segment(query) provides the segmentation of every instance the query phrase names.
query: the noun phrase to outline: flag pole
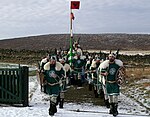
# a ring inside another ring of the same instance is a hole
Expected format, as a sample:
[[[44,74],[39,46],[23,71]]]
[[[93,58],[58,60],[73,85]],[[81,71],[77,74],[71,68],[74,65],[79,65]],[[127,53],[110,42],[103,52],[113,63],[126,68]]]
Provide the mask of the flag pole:
[[[73,52],[73,43],[72,45],[73,41],[73,29],[72,24],[74,17],[73,12],[72,14],[72,9],[79,9],[80,3],[80,1],[69,1],[71,2],[70,6],[71,4],[70,9],[70,66],[72,66]]]
[[[72,62],[73,50],[72,44],[73,38],[73,34],[72,21],[72,16],[71,18],[72,10],[70,6],[70,66],[72,66]]]

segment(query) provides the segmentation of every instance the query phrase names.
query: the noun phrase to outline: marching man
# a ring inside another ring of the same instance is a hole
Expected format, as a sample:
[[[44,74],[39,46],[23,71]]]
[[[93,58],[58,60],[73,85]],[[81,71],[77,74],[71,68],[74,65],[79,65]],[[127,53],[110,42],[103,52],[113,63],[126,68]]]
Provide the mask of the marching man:
[[[66,90],[67,85],[71,84],[70,83],[70,77],[69,79],[70,76],[71,68],[69,64],[67,64],[65,59],[63,58],[59,60],[60,62],[63,66],[64,72],[64,77],[65,75],[63,85],[63,90]]]
[[[49,115],[51,115],[51,116],[55,114],[57,111],[56,104],[57,106],[57,98],[60,92],[60,90],[61,80],[64,75],[64,72],[62,64],[56,61],[57,58],[55,56],[51,56],[50,61],[44,65],[45,75],[46,85],[47,83],[46,88],[47,95],[48,93],[50,96],[50,102]]]
[[[46,92],[46,88],[45,90],[46,86],[45,84],[44,73],[43,75],[44,71],[44,66],[49,60],[49,56],[48,56],[46,57],[45,57],[41,60],[39,68],[39,76],[40,80],[41,92],[47,93]]]
[[[65,64],[65,59],[63,58],[61,59],[59,59],[59,60],[63,67],[64,73],[64,77],[62,79],[62,85],[60,87],[60,93],[57,99],[57,100],[59,103],[59,108],[63,108],[64,100],[65,96],[66,88],[69,83],[69,79],[70,81],[69,77],[71,69],[70,65],[66,63]]]
[[[119,78],[118,79],[119,71],[123,66],[123,62],[121,60],[117,59],[114,58],[116,57],[115,54],[110,54],[108,58],[108,60],[106,60],[100,65],[101,69],[101,75],[105,76],[105,78],[106,86],[105,84],[106,90],[105,95],[108,95],[108,97],[110,105],[110,111],[109,113],[114,115],[112,116],[117,116],[118,114],[118,109],[117,111],[118,105],[118,96],[120,92],[120,85],[119,85],[122,81],[121,77]]]
[[[74,57],[73,62],[73,69],[75,81],[76,82],[78,87],[82,87],[82,85],[84,82],[84,72],[86,61],[85,61],[83,56],[81,56],[81,53],[76,53],[78,54]]]
[[[102,92],[101,83],[99,82],[97,73],[99,65],[100,65],[100,58],[97,57],[96,60],[93,60],[92,63],[90,67],[92,80],[93,82],[93,86],[95,98],[98,98],[99,95],[102,95]]]

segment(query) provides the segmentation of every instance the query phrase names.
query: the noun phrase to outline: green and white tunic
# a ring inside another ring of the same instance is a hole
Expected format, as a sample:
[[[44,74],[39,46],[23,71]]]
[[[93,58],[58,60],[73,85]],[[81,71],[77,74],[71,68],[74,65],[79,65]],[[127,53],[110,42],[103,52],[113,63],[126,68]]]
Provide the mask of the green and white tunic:
[[[106,78],[106,86],[107,94],[110,95],[119,95],[120,91],[119,86],[116,82],[116,80],[117,72],[120,67],[120,66],[115,63],[110,63],[108,69],[107,68],[108,74],[108,76]]]
[[[123,62],[121,60],[115,59],[116,60],[112,63],[109,62],[109,60],[104,61],[101,66],[101,73],[107,72],[109,74],[105,77],[106,85],[105,83],[106,90],[108,95],[119,95],[120,91],[120,88],[116,81],[117,74],[120,67],[123,66]]]
[[[84,66],[85,68],[86,61],[80,58],[75,58],[74,56],[73,63],[74,73],[77,74],[78,73],[82,73]]]
[[[61,78],[64,74],[64,72],[62,64],[58,62],[57,61],[55,66],[51,66],[49,62],[44,65],[45,74],[45,78],[47,82],[46,88],[46,92],[50,95],[59,95],[60,89],[60,84]]]

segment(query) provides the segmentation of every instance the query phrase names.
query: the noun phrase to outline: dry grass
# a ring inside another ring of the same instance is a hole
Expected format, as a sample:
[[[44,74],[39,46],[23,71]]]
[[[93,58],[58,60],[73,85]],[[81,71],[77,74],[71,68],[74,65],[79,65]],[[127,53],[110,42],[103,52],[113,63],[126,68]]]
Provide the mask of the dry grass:
[[[148,111],[150,111],[150,108],[148,106],[150,103],[149,101],[150,97],[149,98],[150,92],[148,87],[150,87],[150,81],[149,83],[150,75],[150,67],[141,68],[137,67],[133,67],[135,68],[127,68],[126,70],[127,78],[126,80],[128,81],[124,87],[122,89],[122,93],[123,93],[127,96],[132,98],[142,105],[143,107],[147,108]]]
[[[145,87],[149,87],[148,86],[150,87],[150,83],[143,83],[144,88]]]
[[[143,68],[127,68],[126,71],[128,78],[127,77],[128,82],[123,88],[121,92],[125,94],[126,96],[131,97],[138,101],[140,99],[137,99],[136,91],[139,91],[138,94],[140,97],[145,99],[146,102],[148,98],[150,92],[144,89],[148,86],[150,86],[150,84],[148,83],[139,83],[135,84],[135,82],[140,80],[143,79],[147,79],[150,75],[149,70],[150,72],[150,66],[149,68],[145,68],[143,72]],[[99,105],[104,106],[104,102],[102,98],[101,100],[100,96],[99,98],[95,98],[94,95],[93,91],[89,91],[88,89],[88,85],[86,85],[88,84],[84,85],[84,88],[78,89],[75,88],[77,87],[70,87],[65,94],[65,102],[70,102],[79,104],[80,103],[93,103],[93,105]]]
[[[83,103],[92,103],[94,105],[99,105],[104,106],[104,102],[103,99],[99,98],[101,97],[96,98],[94,97],[94,93],[93,91],[89,91],[88,89],[88,85],[86,84],[84,84],[83,88],[79,89],[76,89],[76,87],[70,87],[65,94],[65,102],[78,103],[76,104]]]
[[[150,67],[141,68],[135,67],[133,68],[126,68],[127,80],[132,82],[133,81],[137,80],[135,81],[140,80],[143,78],[147,78],[150,77],[150,73],[149,70],[150,72]]]
[[[74,40],[81,38],[80,39],[80,44],[85,50],[89,49],[100,50],[117,50],[115,49],[128,50],[150,50],[150,35],[144,34],[75,34],[74,36]],[[46,50],[54,48],[58,48],[67,49],[69,48],[69,44],[70,36],[69,34],[50,34],[48,35],[34,36],[19,38],[5,40],[1,40],[0,42],[1,48],[6,49],[6,48],[8,49],[23,50],[21,49],[30,50]]]

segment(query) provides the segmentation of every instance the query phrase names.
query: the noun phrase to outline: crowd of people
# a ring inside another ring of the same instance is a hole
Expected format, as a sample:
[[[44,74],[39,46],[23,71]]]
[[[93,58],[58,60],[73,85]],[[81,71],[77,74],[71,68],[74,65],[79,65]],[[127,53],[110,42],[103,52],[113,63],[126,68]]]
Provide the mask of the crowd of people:
[[[92,55],[88,54],[83,54],[83,52],[78,42],[74,42],[73,47],[73,51],[72,49],[73,56],[71,59],[71,65],[70,62],[70,52],[68,51],[63,51],[57,50],[56,54],[54,55],[48,55],[42,59],[39,65],[39,73],[40,79],[41,91],[49,95],[50,97],[50,102],[49,115],[54,115],[57,111],[57,105],[59,105],[59,108],[63,108],[65,93],[67,91],[67,87],[72,86],[79,88],[83,86],[83,84],[88,84],[89,86],[89,91],[93,90],[94,92],[95,98],[99,97],[99,96],[104,98],[104,101],[107,108],[110,108],[110,114],[113,114],[113,116],[117,116],[118,114],[118,98],[120,90],[120,86],[123,82],[124,80],[125,72],[122,61],[118,59],[116,53],[111,53],[108,55],[104,55],[96,54]]]

